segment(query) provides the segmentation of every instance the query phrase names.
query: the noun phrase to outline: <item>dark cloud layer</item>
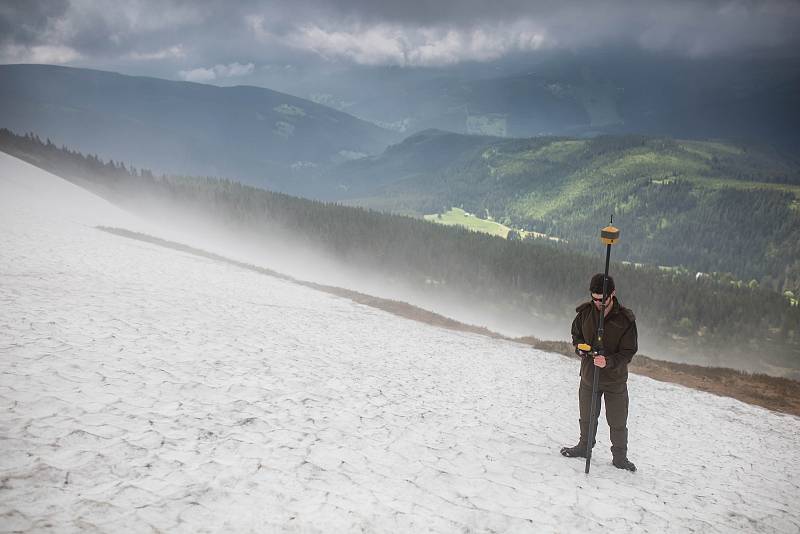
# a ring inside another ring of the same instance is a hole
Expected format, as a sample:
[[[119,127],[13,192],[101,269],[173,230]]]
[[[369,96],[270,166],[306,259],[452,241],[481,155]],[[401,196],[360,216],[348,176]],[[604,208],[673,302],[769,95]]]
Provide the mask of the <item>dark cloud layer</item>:
[[[783,54],[796,56],[800,46],[800,2],[793,0],[637,0],[562,1],[548,0],[430,0],[426,1],[368,0],[280,0],[229,2],[218,0],[135,0],[121,3],[108,0],[8,0],[0,4],[0,62],[55,62],[85,65],[140,65],[144,71],[151,65],[206,79],[247,75],[255,70],[247,66],[315,60],[372,65],[436,66],[471,61],[493,61],[512,54],[561,49],[576,50],[625,45],[637,49],[694,57]]]
[[[69,5],[67,0],[49,0],[32,2],[24,0],[4,0],[0,5],[0,41],[23,45],[36,43],[41,40],[51,23],[65,15]]]

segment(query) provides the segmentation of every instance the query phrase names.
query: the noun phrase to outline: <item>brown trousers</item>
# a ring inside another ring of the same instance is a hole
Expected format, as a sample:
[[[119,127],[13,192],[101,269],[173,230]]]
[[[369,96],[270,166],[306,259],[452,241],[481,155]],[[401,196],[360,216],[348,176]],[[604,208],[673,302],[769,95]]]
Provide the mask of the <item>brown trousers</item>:
[[[627,451],[628,431],[626,426],[628,413],[629,399],[626,383],[609,385],[599,385],[596,407],[594,435],[596,436],[597,424],[601,408],[601,399],[605,398],[606,410],[606,417],[610,430],[611,450],[614,458],[627,458]],[[591,407],[592,387],[581,382],[579,389],[580,427],[580,444],[587,444]]]

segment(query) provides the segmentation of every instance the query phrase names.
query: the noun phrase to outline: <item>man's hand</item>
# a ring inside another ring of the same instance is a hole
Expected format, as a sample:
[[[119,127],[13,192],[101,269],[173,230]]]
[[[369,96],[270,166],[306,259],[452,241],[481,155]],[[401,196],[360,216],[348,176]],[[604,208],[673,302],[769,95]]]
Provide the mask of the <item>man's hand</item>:
[[[605,356],[601,355],[595,355],[594,360],[594,365],[600,368],[605,368],[607,364]]]

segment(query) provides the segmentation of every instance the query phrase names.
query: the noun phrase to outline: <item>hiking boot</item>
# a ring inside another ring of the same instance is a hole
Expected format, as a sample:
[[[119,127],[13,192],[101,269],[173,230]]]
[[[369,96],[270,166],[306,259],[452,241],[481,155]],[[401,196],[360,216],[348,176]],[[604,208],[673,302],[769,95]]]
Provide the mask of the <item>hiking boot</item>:
[[[625,457],[621,458],[614,458],[612,462],[615,468],[628,470],[632,472],[636,472],[636,466]]]
[[[586,452],[586,445],[580,443],[573,447],[563,447],[560,451],[561,454],[566,457],[581,457],[585,458],[587,453]]]

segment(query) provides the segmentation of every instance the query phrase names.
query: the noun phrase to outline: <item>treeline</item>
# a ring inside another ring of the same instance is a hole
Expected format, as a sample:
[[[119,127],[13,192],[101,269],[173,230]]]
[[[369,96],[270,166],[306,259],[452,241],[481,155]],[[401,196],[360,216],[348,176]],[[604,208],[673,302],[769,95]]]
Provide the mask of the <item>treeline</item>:
[[[587,278],[601,267],[601,252],[588,256],[555,243],[512,241],[406,217],[292,197],[220,179],[161,176],[58,147],[33,135],[19,136],[3,129],[0,133],[0,149],[88,187],[118,203],[130,202],[137,195],[145,194],[182,205],[200,208],[211,218],[242,228],[271,234],[280,227],[287,238],[310,245],[334,257],[364,269],[379,271],[429,290],[470,295],[524,313],[534,310],[555,310],[552,314],[568,320],[576,304],[587,298]],[[727,353],[757,353],[759,357],[770,356],[785,363],[800,358],[800,307],[790,305],[784,296],[757,288],[741,287],[676,272],[665,273],[653,268],[639,268],[615,263],[613,269],[626,302],[634,308],[643,331],[671,337],[690,347],[726,347]]]

